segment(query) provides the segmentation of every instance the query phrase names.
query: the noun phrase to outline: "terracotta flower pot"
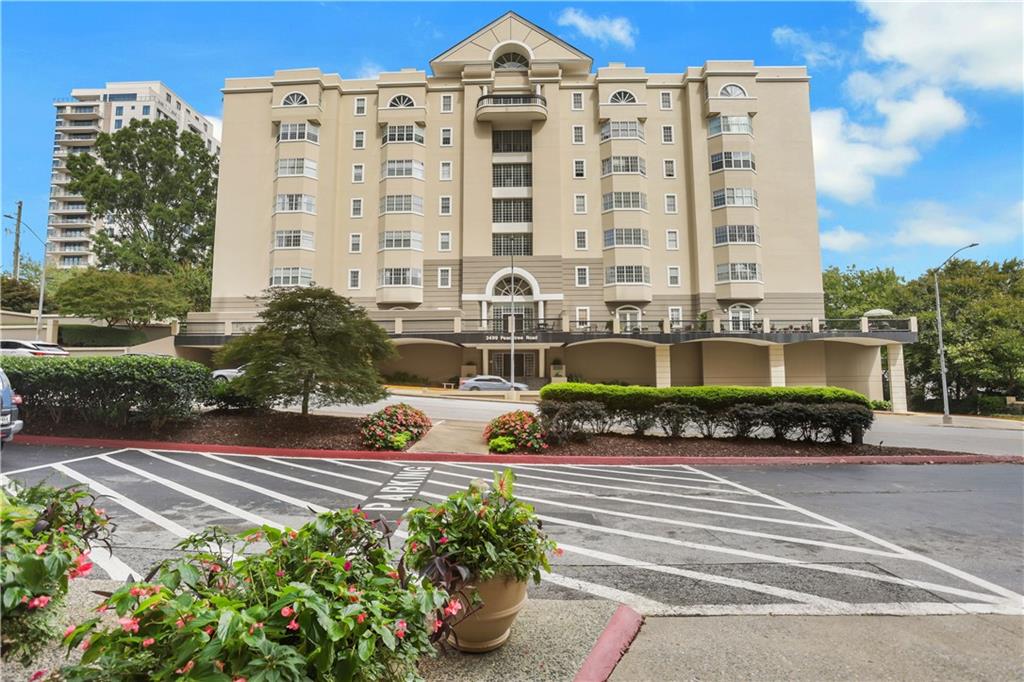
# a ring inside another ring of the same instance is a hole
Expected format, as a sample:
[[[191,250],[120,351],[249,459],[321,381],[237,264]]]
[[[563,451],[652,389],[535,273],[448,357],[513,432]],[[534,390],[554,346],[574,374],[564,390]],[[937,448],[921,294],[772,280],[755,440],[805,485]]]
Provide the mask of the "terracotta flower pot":
[[[527,599],[527,582],[503,577],[496,577],[476,585],[468,585],[465,591],[471,596],[476,589],[483,602],[483,606],[453,627],[454,635],[449,635],[448,643],[461,651],[478,653],[490,651],[498,648],[506,642],[511,633],[511,627],[519,612],[525,606]]]

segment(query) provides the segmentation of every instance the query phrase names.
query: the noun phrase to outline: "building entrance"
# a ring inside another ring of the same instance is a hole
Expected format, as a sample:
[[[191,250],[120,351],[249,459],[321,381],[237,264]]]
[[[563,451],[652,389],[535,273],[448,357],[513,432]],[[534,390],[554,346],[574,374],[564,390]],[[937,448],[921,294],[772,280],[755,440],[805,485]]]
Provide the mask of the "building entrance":
[[[517,381],[521,379],[537,377],[537,351],[532,351],[515,352],[515,371]],[[509,379],[510,375],[512,353],[505,351],[490,351],[490,364],[489,373]]]

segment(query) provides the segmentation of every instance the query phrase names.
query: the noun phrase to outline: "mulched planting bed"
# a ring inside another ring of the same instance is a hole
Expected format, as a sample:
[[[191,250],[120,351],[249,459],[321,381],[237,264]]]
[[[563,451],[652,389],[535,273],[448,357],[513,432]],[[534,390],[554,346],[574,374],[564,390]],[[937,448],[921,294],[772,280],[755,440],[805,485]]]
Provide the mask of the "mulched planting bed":
[[[359,435],[359,420],[355,418],[321,415],[309,415],[305,417],[298,413],[277,411],[231,412],[209,411],[187,421],[168,425],[157,432],[141,424],[132,424],[118,428],[78,422],[63,422],[56,424],[34,417],[26,422],[24,434],[87,438],[138,440],[158,440],[170,442],[308,449],[364,450]]]
[[[881,456],[946,456],[966,453],[889,446],[816,443],[787,441],[781,442],[765,439],[737,439],[669,438],[657,436],[640,437],[610,434],[593,436],[587,443],[573,443],[550,447],[540,454],[558,456],[665,456],[718,457],[813,457],[836,456],[846,457]]]

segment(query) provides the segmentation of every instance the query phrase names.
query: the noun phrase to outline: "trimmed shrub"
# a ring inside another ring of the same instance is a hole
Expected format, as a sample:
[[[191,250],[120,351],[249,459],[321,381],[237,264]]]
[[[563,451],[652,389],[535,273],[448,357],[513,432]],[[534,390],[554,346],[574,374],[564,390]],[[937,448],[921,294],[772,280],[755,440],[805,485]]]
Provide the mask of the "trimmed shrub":
[[[228,381],[214,381],[211,390],[211,394],[207,404],[219,410],[248,410],[265,409],[270,405],[266,402],[261,403],[242,393],[234,382]]]
[[[113,327],[105,327],[90,325],[60,325],[59,330],[59,341],[62,345],[70,347],[117,347],[132,346],[147,342],[147,337],[143,331],[136,329],[128,329]]]
[[[425,377],[404,371],[397,371],[392,373],[382,375],[385,382],[393,385],[416,386],[429,386],[435,383]]]
[[[403,450],[423,437],[432,425],[430,419],[421,411],[405,403],[397,403],[364,417],[360,425],[360,433],[363,445],[374,450]]]
[[[693,406],[673,403],[666,403],[656,407],[654,414],[655,423],[663,431],[666,436],[678,438],[683,436],[688,427],[695,426],[704,415],[703,411]]]
[[[490,439],[488,443],[488,451],[500,454],[504,454],[512,452],[516,449],[516,444],[514,439],[509,436],[498,436]]]
[[[767,405],[783,402],[809,404],[840,402],[861,404],[870,408],[870,401],[863,394],[847,389],[832,387],[753,387],[731,386],[685,386],[658,388],[643,386],[616,386],[605,384],[566,383],[545,385],[541,391],[541,399],[563,402],[594,401],[602,403],[608,411],[650,408],[666,402],[693,405],[709,412],[717,412],[738,404]]]
[[[722,413],[721,418],[722,425],[736,438],[747,438],[758,428],[763,425],[766,415],[766,407],[748,404],[739,404],[728,408]]]
[[[811,415],[810,411],[804,406],[797,403],[781,402],[765,408],[764,417],[764,425],[770,429],[775,440],[786,440],[792,433],[799,432],[799,438],[805,439],[806,433],[804,426],[809,422]]]
[[[145,422],[156,431],[169,421],[183,419],[192,415],[196,407],[210,399],[212,384],[209,370],[201,364],[177,358],[145,356],[118,356],[114,357],[4,357],[4,369],[12,384],[24,400],[22,408],[27,426],[37,416],[47,417],[54,422],[75,419],[107,426],[120,426],[132,421]]]
[[[540,421],[533,413],[523,410],[518,410],[495,417],[485,428],[483,434],[485,442],[489,442],[496,437],[505,436],[512,438],[517,448],[537,452],[541,451],[547,447],[545,440],[546,435]]]
[[[869,409],[861,405],[842,404],[813,405],[814,419],[818,432],[818,438],[835,443],[842,443],[848,436],[856,442],[861,434],[870,427],[873,421],[873,414]]]
[[[878,411],[892,411],[892,405],[891,401],[887,400],[870,400],[870,409]]]
[[[541,401],[538,406],[543,426],[548,435],[548,441],[554,443],[562,443],[570,441],[585,442],[592,433],[606,433],[612,425],[611,417],[600,403],[591,401],[583,401],[571,403],[562,403],[555,401]]]

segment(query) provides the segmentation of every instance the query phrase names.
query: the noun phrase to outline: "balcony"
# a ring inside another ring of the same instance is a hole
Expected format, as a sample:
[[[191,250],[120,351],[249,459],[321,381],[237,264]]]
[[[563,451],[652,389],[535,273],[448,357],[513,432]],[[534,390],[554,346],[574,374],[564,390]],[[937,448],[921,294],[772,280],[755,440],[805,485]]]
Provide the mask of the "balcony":
[[[547,105],[545,96],[534,94],[488,94],[480,97],[477,102],[476,120],[482,122],[491,122],[514,123],[533,121],[543,121],[547,119]]]

